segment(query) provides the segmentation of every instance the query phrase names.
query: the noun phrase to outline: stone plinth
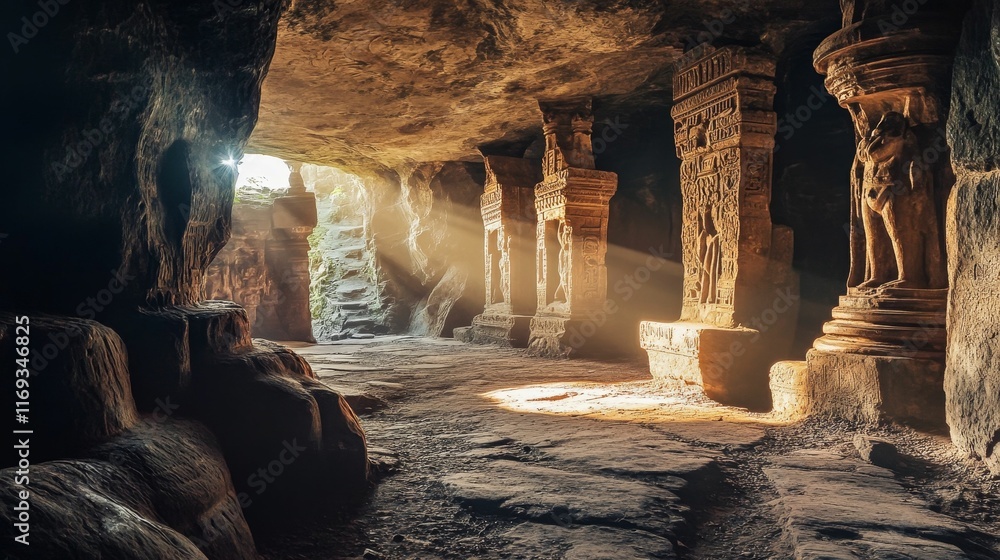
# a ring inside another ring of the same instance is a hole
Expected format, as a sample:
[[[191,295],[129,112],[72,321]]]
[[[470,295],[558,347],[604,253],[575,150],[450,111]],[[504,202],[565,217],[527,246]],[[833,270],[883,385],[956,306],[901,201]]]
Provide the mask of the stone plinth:
[[[811,413],[837,416],[865,422],[878,422],[884,417],[917,425],[942,425],[944,418],[943,366],[946,348],[947,261],[943,222],[945,202],[955,181],[943,127],[949,108],[949,87],[958,27],[954,14],[939,12],[940,6],[930,4],[887,35],[882,28],[890,9],[851,1],[842,3],[844,14],[843,29],[823,41],[814,54],[815,69],[826,76],[826,87],[853,118],[859,144],[851,177],[851,268],[847,283],[848,289],[807,358],[809,382],[813,392]]]
[[[642,346],[649,354],[653,376],[679,378],[704,386],[709,395],[724,403],[761,408],[768,405],[767,367],[789,350],[798,311],[798,280],[791,267],[793,237],[790,228],[772,225],[769,210],[776,115],[773,111],[774,62],[766,56],[743,48],[715,49],[678,71],[674,80],[675,143],[681,162],[681,186],[684,199],[682,233],[684,277],[683,309],[679,323],[642,323]]]
[[[537,279],[536,286],[537,310],[531,322],[529,347],[534,354],[557,357],[578,356],[601,351],[601,338],[597,326],[590,318],[592,313],[602,313],[607,304],[607,271],[605,263],[610,199],[617,190],[617,174],[595,170],[590,134],[593,121],[591,103],[588,99],[556,103],[540,102],[545,124],[546,154],[543,163],[543,181],[535,186]]]
[[[460,337],[464,340],[477,343],[490,343],[505,346],[524,347],[528,345],[530,320],[536,309],[535,278],[535,222],[534,187],[542,179],[538,161],[502,156],[484,156],[487,177],[481,205],[485,234],[485,261],[486,299],[483,313],[474,318],[472,327]]]
[[[919,427],[943,427],[945,418],[943,385],[944,367],[940,360],[826,351],[814,349],[807,354],[809,397],[807,406],[808,414],[835,417],[871,424],[878,423],[885,417]]]
[[[721,402],[762,402],[767,400],[767,370],[759,366],[762,345],[757,344],[761,337],[761,332],[751,329],[717,327],[700,323],[666,323],[644,322],[640,326],[640,343],[649,355],[650,371],[654,378],[668,384],[699,385],[711,399]]]
[[[947,290],[923,290],[882,288],[875,290],[849,290],[849,295],[841,297],[841,305],[833,310],[833,320],[824,325],[824,336],[816,340],[807,357],[809,383],[811,390],[809,413],[841,417],[861,422],[877,423],[882,415],[913,425],[935,427],[944,425],[943,360],[946,342],[945,317]]]

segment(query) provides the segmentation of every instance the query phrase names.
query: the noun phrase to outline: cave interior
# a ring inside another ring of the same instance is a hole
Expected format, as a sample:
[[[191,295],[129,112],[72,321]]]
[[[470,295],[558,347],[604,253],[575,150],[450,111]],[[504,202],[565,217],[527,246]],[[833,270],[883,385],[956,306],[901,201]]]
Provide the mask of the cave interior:
[[[0,212],[0,355],[9,374],[3,400],[12,436],[0,468],[0,550],[10,559],[304,560],[309,559],[999,559],[1000,543],[1000,5],[990,0],[190,0],[15,0],[4,5],[8,180]]]

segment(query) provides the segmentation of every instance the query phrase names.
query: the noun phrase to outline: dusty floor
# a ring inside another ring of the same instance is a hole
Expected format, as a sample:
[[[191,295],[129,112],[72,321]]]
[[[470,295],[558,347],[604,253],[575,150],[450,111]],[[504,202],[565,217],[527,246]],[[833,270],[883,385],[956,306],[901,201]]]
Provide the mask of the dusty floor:
[[[863,462],[852,441],[858,431],[850,426],[812,423],[785,425],[767,416],[717,405],[693,392],[670,392],[653,384],[643,364],[534,359],[517,350],[467,345],[451,340],[383,337],[298,347],[324,382],[348,395],[367,432],[373,456],[388,473],[357,512],[321,515],[281,536],[258,543],[266,560],[365,558],[374,559],[564,559],[569,560],[859,558],[884,559],[999,559],[1000,483],[953,451],[944,436],[919,434],[896,426],[859,430],[891,440],[901,454],[890,470]]]

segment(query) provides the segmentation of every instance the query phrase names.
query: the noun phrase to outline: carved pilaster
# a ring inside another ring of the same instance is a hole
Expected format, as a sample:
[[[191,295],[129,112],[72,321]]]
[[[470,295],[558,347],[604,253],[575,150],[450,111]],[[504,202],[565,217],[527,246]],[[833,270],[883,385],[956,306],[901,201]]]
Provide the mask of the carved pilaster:
[[[527,345],[529,319],[535,312],[535,227],[534,186],[542,178],[538,161],[502,156],[484,156],[487,177],[481,201],[481,208],[484,225],[486,296],[484,312],[473,320],[473,327],[465,332],[463,338],[471,342],[496,344],[523,347]]]
[[[797,278],[791,269],[792,237],[790,228],[772,225],[769,209],[776,116],[772,109],[775,91],[773,59],[758,52],[737,48],[718,48],[680,69],[674,77],[674,105],[672,109],[677,154],[681,161],[681,185],[683,200],[682,244],[684,275],[684,289],[681,322],[670,324],[646,322],[641,325],[641,343],[650,355],[651,371],[656,378],[701,384],[712,398],[726,402],[763,407],[768,398],[766,367],[788,349],[797,313]]]
[[[272,294],[276,299],[273,306],[276,317],[265,329],[269,337],[288,340],[314,341],[309,302],[310,277],[309,272],[309,248],[308,238],[317,224],[317,211],[315,195],[306,191],[298,166],[293,164],[289,175],[290,190],[286,196],[275,199],[272,212],[272,236],[267,245],[267,262],[272,275],[273,289]]]
[[[617,189],[617,176],[613,173],[596,170],[591,140],[593,117],[589,98],[539,104],[543,115],[546,152],[543,162],[543,180],[535,188],[536,231],[537,311],[531,327],[531,347],[536,353],[548,355],[569,355],[583,350],[582,344],[568,344],[569,322],[584,318],[588,312],[599,311],[605,307],[607,298],[607,271],[605,263],[610,199]],[[579,339],[589,344],[596,341],[588,341],[578,334]]]

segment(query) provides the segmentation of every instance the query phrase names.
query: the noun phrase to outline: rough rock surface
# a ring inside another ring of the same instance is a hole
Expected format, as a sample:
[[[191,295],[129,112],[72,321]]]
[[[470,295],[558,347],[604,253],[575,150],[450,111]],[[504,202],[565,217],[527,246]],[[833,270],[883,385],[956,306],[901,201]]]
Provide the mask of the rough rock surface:
[[[171,413],[204,421],[218,439],[238,492],[251,498],[243,503],[258,503],[246,513],[253,522],[286,512],[297,504],[355,496],[368,489],[368,465],[364,433],[353,412],[340,395],[317,381],[307,361],[286,348],[266,340],[250,340],[250,326],[245,310],[229,302],[205,302],[197,306],[171,307],[151,315],[154,322],[183,325],[170,330],[187,333],[187,338],[173,341],[170,346],[184,348],[190,364],[189,383],[153,400],[153,407],[174,394],[176,398]],[[270,477],[259,475],[260,469],[268,469]]]
[[[30,524],[29,548],[13,542],[18,489],[13,468],[0,470],[0,536],[3,540],[0,550],[12,558],[58,558],[62,559],[127,558],[247,560],[256,557],[254,543],[219,449],[212,435],[200,424],[151,415],[126,433],[87,451],[78,459],[45,462],[31,467]]]
[[[36,340],[27,379],[23,423],[13,427],[30,433],[14,435],[22,449],[9,455],[0,479],[1,551],[13,558],[197,558],[242,559],[255,557],[254,543],[230,477],[230,472],[214,436],[203,425],[175,417],[182,405],[167,394],[156,400],[156,409],[141,418],[133,399],[126,345],[114,330],[90,320],[31,315],[26,330],[18,333],[13,315],[0,314],[0,350],[13,357],[20,337]],[[30,549],[12,540],[23,533],[13,523],[27,521]],[[8,393],[2,402],[13,410]]]
[[[38,316],[28,317],[28,323],[16,320],[13,314],[0,313],[0,351],[12,361],[19,355],[14,350],[25,346],[18,341],[34,341],[28,367],[31,376],[12,375],[11,388],[0,400],[12,414],[15,408],[27,408],[26,425],[13,424],[13,429],[31,429],[45,435],[36,439],[31,449],[32,461],[37,462],[68,457],[81,450],[119,435],[133,426],[139,419],[133,399],[124,343],[115,332],[101,324],[83,319]],[[17,458],[14,453],[7,453],[0,462],[0,466],[12,466]],[[28,398],[15,397],[13,379],[23,380],[25,384],[17,386]],[[14,400],[28,403],[16,407]]]
[[[276,56],[264,87],[260,126],[253,132],[252,147],[264,153],[352,170],[395,169],[410,161],[475,160],[479,144],[517,151],[531,143],[540,126],[535,99],[590,94],[607,100],[608,116],[668,100],[672,67],[682,53],[702,42],[766,43],[780,51],[790,36],[824,18],[840,19],[836,3],[814,2],[683,1],[665,4],[657,0],[589,0],[585,2],[527,0],[467,3],[434,0],[381,0],[328,3],[296,2],[281,23]]]
[[[806,560],[862,558],[918,558],[928,560],[984,559],[992,557],[992,552],[975,541],[989,538],[950,518],[928,511],[925,506],[909,496],[889,471],[842,457],[835,452],[820,450],[805,450],[774,458],[774,465],[763,470],[776,488],[779,496],[775,504],[784,520],[785,537],[791,541],[797,559]]]
[[[957,181],[949,199],[947,229],[949,264],[948,351],[945,375],[947,418],[955,444],[972,455],[983,459],[993,472],[1000,473],[1000,357],[996,350],[996,339],[1000,330],[1000,224],[996,217],[1000,212],[1000,124],[997,117],[1000,103],[1000,9],[992,1],[977,1],[966,19],[955,62],[954,84],[948,134]]]
[[[241,492],[259,489],[247,472],[290,472],[267,483],[266,499],[276,504],[302,496],[320,499],[368,488],[364,438],[354,414],[339,395],[315,381],[306,363],[281,347],[252,343],[246,312],[230,302],[201,305],[203,272],[230,236],[235,177],[232,161],[239,160],[256,119],[261,84],[272,55],[279,17],[289,4],[284,0],[176,3],[163,0],[103,2],[84,0],[51,4],[60,10],[3,62],[4,73],[19,85],[9,95],[11,125],[22,137],[7,149],[10,185],[0,209],[0,258],[5,270],[20,270],[1,279],[0,309],[39,317],[48,313],[69,324],[95,320],[109,328],[86,324],[83,340],[72,336],[65,351],[57,333],[43,327],[32,339],[42,353],[49,342],[60,350],[58,361],[39,372],[31,413],[40,425],[59,419],[58,436],[78,429],[83,440],[56,453],[77,467],[80,448],[99,435],[120,439],[136,411],[205,420],[219,442],[203,432],[172,431],[176,442],[156,449],[157,456],[132,468],[100,472],[112,477],[136,476],[121,492],[140,497],[163,485],[162,495],[138,517],[80,486],[80,512],[66,506],[45,519],[46,538],[66,530],[65,550],[89,542],[66,528],[80,513],[93,512],[87,522],[102,522],[102,513],[120,515],[122,523],[155,521],[187,535],[209,509],[223,513],[225,538],[204,551],[208,557],[251,558],[253,545],[223,465],[230,469]],[[84,548],[83,557],[199,557],[181,542],[175,555],[155,548],[178,540],[166,530],[150,527],[157,535],[128,532],[154,548],[129,547],[127,542],[96,542],[96,555]],[[8,7],[15,14],[46,16],[36,1],[22,1]],[[76,475],[62,473],[52,484],[64,485]],[[268,513],[282,516],[299,510],[273,508]],[[157,446],[156,437],[149,435],[137,445]],[[64,380],[51,375],[58,370],[69,374]],[[132,403],[124,375],[130,374]],[[72,494],[71,483],[57,491]],[[35,462],[35,469],[58,468]],[[158,479],[166,475],[174,489]]]
[[[28,131],[6,151],[11,170],[9,197],[0,211],[5,237],[0,248],[0,256],[9,268],[26,271],[4,279],[0,309],[20,308],[95,319],[109,306],[131,308],[149,303],[193,303],[201,297],[201,275],[228,238],[236,172],[221,162],[239,157],[255,123],[260,84],[273,52],[277,21],[286,3],[280,0],[241,1],[231,10],[220,11],[211,1],[180,5],[166,1],[105,3],[86,0],[68,3],[15,56],[5,57],[5,71],[20,84],[10,94],[12,129]],[[37,2],[24,1],[10,8],[23,16],[39,11]]]
[[[924,558],[918,553],[941,551],[978,560],[998,558],[1000,487],[977,462],[963,459],[946,440],[891,425],[865,433],[895,442],[907,467],[892,473],[861,462],[853,445],[854,427],[825,423],[787,425],[781,418],[718,405],[691,391],[672,391],[654,383],[642,363],[536,360],[517,350],[463,344],[452,340],[395,336],[296,347],[324,384],[373,406],[362,414],[375,462],[388,475],[348,524],[337,524],[320,517],[274,539],[258,540],[267,560],[327,560],[333,548],[348,558],[360,558],[367,550],[371,558],[642,560],[655,558],[775,560],[798,557],[795,541],[781,536],[795,530],[806,550],[825,543],[843,558]],[[842,527],[873,536],[868,542],[837,531]],[[865,557],[865,541],[878,549]]]

